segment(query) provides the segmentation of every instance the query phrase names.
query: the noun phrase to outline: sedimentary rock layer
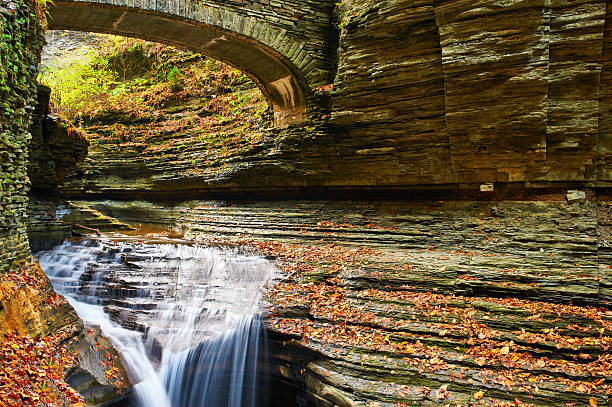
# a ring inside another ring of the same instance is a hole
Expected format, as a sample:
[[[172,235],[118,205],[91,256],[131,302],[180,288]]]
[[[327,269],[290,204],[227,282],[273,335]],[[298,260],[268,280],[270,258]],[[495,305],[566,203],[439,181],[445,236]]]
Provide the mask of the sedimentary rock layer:
[[[445,183],[518,182],[533,185],[539,182],[580,181],[607,186],[608,81],[608,41],[606,1],[559,2],[519,2],[499,3],[483,1],[408,2],[395,1],[347,1],[340,7],[343,26],[339,51],[339,65],[334,87],[332,123],[343,129],[341,143],[357,154],[348,160],[375,165],[384,183]],[[356,158],[366,148],[379,155],[367,160]],[[359,174],[365,170],[354,164]]]
[[[191,202],[176,206],[143,203],[97,202],[89,205],[123,220],[172,226],[182,229],[190,238],[205,242],[235,242],[276,258],[286,274],[270,292],[269,327],[277,341],[276,356],[285,362],[276,374],[301,386],[316,405],[350,406],[362,402],[385,406],[408,405],[515,405],[558,406],[566,403],[606,405],[610,396],[610,357],[607,351],[612,333],[610,253],[610,216],[612,209],[609,197],[592,197],[586,202],[568,204],[562,196],[553,194],[523,201],[485,202],[472,201],[366,202]]]
[[[31,138],[29,146],[28,175],[31,185],[31,193],[36,194],[43,194],[52,195],[57,193],[57,187],[63,183],[65,178],[77,170],[77,163],[83,161],[87,155],[89,143],[83,133],[79,131],[71,124],[49,114],[49,96],[51,91],[48,87],[40,85],[37,88],[37,105],[32,117]]]
[[[252,149],[237,151],[222,158],[222,165],[197,163],[199,168],[210,167],[212,172],[186,177],[185,172],[194,167],[176,153],[166,161],[156,158],[140,160],[130,148],[124,151],[129,164],[121,165],[122,152],[99,157],[85,173],[86,181],[68,190],[70,194],[107,195],[128,191],[144,195],[165,190],[181,191],[194,196],[216,190],[282,187],[429,186],[477,189],[481,183],[514,183],[523,187],[537,187],[572,182],[601,187],[610,186],[609,151],[610,76],[609,13],[605,1],[593,0],[574,2],[512,2],[503,4],[487,1],[385,1],[344,1],[338,7],[340,38],[336,55],[329,54],[330,61],[339,58],[332,93],[328,88],[315,91],[322,107],[331,98],[331,114],[316,118],[306,126],[277,129]],[[205,153],[212,158],[226,152],[210,150]],[[138,178],[129,173],[129,168],[141,168]]]

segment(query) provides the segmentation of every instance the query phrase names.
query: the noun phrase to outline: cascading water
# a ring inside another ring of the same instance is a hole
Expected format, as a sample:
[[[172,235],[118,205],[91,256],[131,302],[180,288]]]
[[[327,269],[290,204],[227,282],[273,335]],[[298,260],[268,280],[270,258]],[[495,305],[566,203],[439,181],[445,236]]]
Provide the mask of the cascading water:
[[[146,242],[132,238],[109,238],[95,240],[67,241],[51,250],[40,252],[36,255],[57,292],[63,294],[87,324],[98,325],[120,353],[129,376],[139,405],[143,407],[252,407],[265,404],[265,375],[257,373],[264,337],[259,315],[263,287],[274,275],[274,266],[264,258],[243,253],[236,249],[190,245],[180,241]]]

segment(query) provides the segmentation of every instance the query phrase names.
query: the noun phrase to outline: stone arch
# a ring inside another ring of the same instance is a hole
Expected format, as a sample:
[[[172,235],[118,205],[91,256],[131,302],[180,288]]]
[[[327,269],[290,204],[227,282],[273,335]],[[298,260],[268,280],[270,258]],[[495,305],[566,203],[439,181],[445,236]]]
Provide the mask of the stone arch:
[[[57,0],[49,7],[48,24],[49,29],[85,31],[112,34],[143,39],[191,49],[227,63],[244,72],[254,80],[262,91],[274,110],[274,123],[277,128],[304,122],[307,117],[307,101],[312,93],[303,70],[313,65],[311,59],[303,45],[284,29],[275,27],[254,17],[218,7],[209,6],[206,2],[190,0]]]

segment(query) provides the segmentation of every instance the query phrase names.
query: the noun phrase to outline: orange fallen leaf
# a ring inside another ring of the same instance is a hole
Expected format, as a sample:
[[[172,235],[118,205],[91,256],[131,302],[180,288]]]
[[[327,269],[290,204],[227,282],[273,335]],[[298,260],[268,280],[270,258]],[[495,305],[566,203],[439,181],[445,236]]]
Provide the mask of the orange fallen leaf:
[[[474,399],[479,400],[483,398],[485,393],[483,392],[485,391],[479,391],[473,394]]]

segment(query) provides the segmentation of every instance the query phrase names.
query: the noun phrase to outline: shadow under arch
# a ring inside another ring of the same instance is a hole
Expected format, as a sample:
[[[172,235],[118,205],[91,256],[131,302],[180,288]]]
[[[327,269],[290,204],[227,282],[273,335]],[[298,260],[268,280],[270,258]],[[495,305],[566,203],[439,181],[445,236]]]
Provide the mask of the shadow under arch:
[[[279,52],[255,39],[229,29],[185,17],[181,15],[197,14],[195,7],[178,14],[134,7],[118,6],[111,3],[74,0],[57,0],[48,8],[48,28],[54,30],[71,30],[111,34],[141,39],[191,49],[226,63],[244,72],[256,83],[274,110],[274,127],[282,127],[303,122],[307,119],[307,95],[310,91],[296,66]],[[225,11],[214,16],[227,27],[235,27],[244,32],[253,32],[255,38],[261,35],[269,38],[274,29],[261,22],[254,23],[252,19]]]

